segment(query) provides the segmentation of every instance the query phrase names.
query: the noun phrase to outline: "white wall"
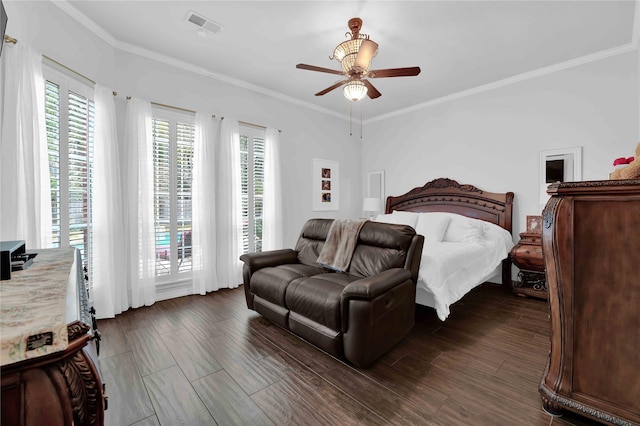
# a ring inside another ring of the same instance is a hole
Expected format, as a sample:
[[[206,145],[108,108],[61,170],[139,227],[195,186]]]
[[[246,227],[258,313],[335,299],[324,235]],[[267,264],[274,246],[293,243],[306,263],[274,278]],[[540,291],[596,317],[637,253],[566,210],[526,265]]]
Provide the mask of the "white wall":
[[[285,231],[284,242],[287,247],[293,246],[304,222],[311,217],[361,217],[362,190],[361,139],[348,136],[348,123],[344,120],[195,73],[143,57],[115,49],[50,2],[19,2],[9,1],[4,3],[9,17],[7,33],[42,53],[96,81],[117,91],[118,118],[124,118],[125,96],[132,96],[151,101],[235,118],[240,120],[281,129],[281,153]],[[313,157],[339,161],[340,173],[340,210],[333,212],[312,212],[311,190],[312,186],[311,166]]]
[[[8,18],[6,33],[39,52],[106,86],[110,86],[112,82],[114,63],[114,52],[106,42],[85,28],[67,14],[48,1],[5,1],[4,4]]]
[[[538,155],[541,150],[578,146],[583,146],[583,179],[606,179],[614,157],[631,156],[640,137],[639,52],[635,51],[368,124],[364,127],[364,140],[348,136],[348,123],[337,118],[113,48],[50,2],[9,1],[4,3],[9,17],[7,33],[46,55],[117,91],[120,118],[125,104],[124,96],[134,96],[156,102],[210,112],[281,129],[284,194],[285,245],[292,246],[305,219],[312,217],[360,217],[364,178],[369,170],[386,170],[386,195],[397,195],[437,177],[448,177],[495,192],[515,191],[514,236],[523,230],[526,215],[538,214]],[[313,157],[340,161],[340,212],[312,212],[311,207],[311,164]]]
[[[543,150],[582,146],[582,180],[608,179],[614,158],[632,155],[640,138],[640,114],[638,76],[638,54],[638,50],[517,83],[375,122],[366,125],[363,149],[363,171],[385,169],[387,195],[400,195],[435,178],[448,177],[463,183],[469,183],[491,192],[513,191],[515,195],[513,226],[514,241],[518,241],[518,234],[526,229],[526,216],[540,214],[538,181],[539,177],[539,152]]]

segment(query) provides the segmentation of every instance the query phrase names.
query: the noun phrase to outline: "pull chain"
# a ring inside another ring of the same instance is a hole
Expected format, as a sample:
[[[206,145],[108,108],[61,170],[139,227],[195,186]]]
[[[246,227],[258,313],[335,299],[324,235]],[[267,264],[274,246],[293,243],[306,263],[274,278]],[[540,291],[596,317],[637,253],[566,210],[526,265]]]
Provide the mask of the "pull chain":
[[[360,124],[360,134],[361,132],[360,139],[364,138],[363,137],[363,106],[361,101],[360,106],[361,111]]]
[[[350,119],[349,124],[349,128],[350,136],[352,136],[352,105],[351,107],[352,102],[350,100],[349,105],[349,115]]]
[[[364,138],[363,137],[363,109],[362,102],[358,102],[360,103],[360,139]],[[356,102],[354,101],[350,101],[349,104],[349,135],[352,136],[352,103]]]

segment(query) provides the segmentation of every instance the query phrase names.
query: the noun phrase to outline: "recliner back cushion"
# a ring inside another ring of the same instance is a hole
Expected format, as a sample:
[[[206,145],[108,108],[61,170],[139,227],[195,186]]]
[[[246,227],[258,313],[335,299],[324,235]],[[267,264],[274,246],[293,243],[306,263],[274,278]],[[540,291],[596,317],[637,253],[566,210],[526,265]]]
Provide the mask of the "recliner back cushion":
[[[298,259],[302,264],[317,266],[317,259],[323,247],[333,220],[334,219],[310,219],[304,225],[296,245],[295,249],[298,253]]]
[[[407,252],[416,233],[412,226],[381,223],[377,222],[367,222],[361,229],[357,246],[354,253],[347,273],[363,277],[372,276],[391,268],[403,268],[405,265]]]

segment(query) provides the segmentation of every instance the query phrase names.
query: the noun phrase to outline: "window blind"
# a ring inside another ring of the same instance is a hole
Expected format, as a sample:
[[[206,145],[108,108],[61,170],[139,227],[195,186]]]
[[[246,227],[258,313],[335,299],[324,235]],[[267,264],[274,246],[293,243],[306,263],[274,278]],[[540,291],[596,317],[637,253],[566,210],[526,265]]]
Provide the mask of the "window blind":
[[[68,93],[68,153],[69,223],[69,245],[79,248],[86,264],[90,255],[91,231],[91,194],[93,179],[93,131],[95,120],[95,112],[93,106],[93,102],[73,92]]]
[[[263,186],[264,182],[264,161],[265,157],[264,132],[253,128],[240,128],[240,162],[242,201],[242,248],[243,253],[262,251],[263,202],[264,198]]]
[[[45,118],[50,176],[52,223],[52,247],[73,246],[80,250],[84,266],[90,270],[92,262],[91,249],[91,218],[93,171],[93,138],[95,119],[94,102],[86,97],[67,89],[63,85],[47,80],[45,84]]]
[[[178,242],[179,272],[183,272],[191,270],[191,262],[184,261],[191,258],[191,234],[192,228],[191,224],[192,212],[191,192],[192,184],[192,164],[195,133],[195,129],[194,125],[183,123],[177,123],[176,150],[177,221],[178,233]]]
[[[60,86],[49,81],[45,82],[45,116],[50,176],[51,203],[52,217],[52,241],[53,247],[60,247],[61,241],[61,216],[60,193]]]
[[[250,218],[249,199],[249,138],[245,135],[240,135],[240,151],[241,187],[242,194],[241,196],[242,232],[242,252],[246,253],[250,252],[250,247],[249,240],[251,232],[251,228],[249,222]]]
[[[254,246],[254,250],[258,252],[262,251],[262,235],[263,213],[263,197],[264,193],[263,189],[264,179],[264,139],[260,138],[253,138],[253,200]]]
[[[158,116],[152,119],[154,178],[154,209],[156,260],[156,277],[163,277],[167,280],[177,280],[180,274],[192,271],[191,255],[192,209],[191,197],[193,152],[195,133],[195,124],[182,122],[174,117],[162,118]]]
[[[154,210],[156,257],[156,275],[159,276],[170,274],[170,247],[171,243],[170,232],[171,208],[170,193],[171,189],[170,184],[171,179],[170,132],[170,126],[169,121],[154,118],[152,121],[153,149],[154,179]]]

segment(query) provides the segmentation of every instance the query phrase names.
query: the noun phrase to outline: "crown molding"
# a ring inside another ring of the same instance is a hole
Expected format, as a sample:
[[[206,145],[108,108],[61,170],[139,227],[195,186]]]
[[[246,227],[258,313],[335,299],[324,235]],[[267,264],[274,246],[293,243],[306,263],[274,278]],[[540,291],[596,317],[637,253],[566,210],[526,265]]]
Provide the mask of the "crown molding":
[[[329,115],[346,121],[351,119],[347,115],[338,113],[332,110],[244,81],[225,75],[214,72],[206,68],[118,40],[96,23],[74,7],[65,0],[49,0],[54,4],[82,25],[109,44],[112,48],[134,54],[192,72],[236,86]],[[436,105],[470,96],[567,69],[639,49],[640,43],[640,0],[636,0],[633,29],[630,42],[623,45],[571,60],[538,69],[445,96],[426,102],[364,120],[361,124],[367,124],[383,120]]]
[[[320,106],[288,96],[283,94],[254,84],[221,74],[212,71],[206,68],[184,61],[164,55],[154,51],[130,44],[119,40],[114,37],[95,22],[79,11],[65,0],[51,0],[51,2],[89,30],[102,39],[114,49],[130,53],[163,63],[210,78],[214,79],[284,101],[290,103],[301,106],[344,120],[349,120],[348,116]]]
[[[55,5],[74,19],[79,23],[95,34],[112,47],[116,47],[118,40],[105,30],[101,26],[79,11],[65,0],[49,0]]]
[[[444,103],[503,87],[516,83],[532,79],[600,60],[637,50],[638,44],[636,39],[636,43],[627,43],[627,44],[581,57],[510,77],[483,85],[475,87],[406,108],[394,111],[390,113],[377,116],[363,121],[363,125],[383,120],[407,113],[427,108]]]
[[[304,101],[283,94],[251,83],[211,71],[210,69],[171,57],[162,54],[151,50],[120,41],[117,44],[116,49],[169,65],[229,84],[287,102],[301,106],[342,119],[347,119],[349,118],[332,110]]]

